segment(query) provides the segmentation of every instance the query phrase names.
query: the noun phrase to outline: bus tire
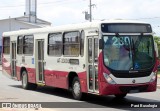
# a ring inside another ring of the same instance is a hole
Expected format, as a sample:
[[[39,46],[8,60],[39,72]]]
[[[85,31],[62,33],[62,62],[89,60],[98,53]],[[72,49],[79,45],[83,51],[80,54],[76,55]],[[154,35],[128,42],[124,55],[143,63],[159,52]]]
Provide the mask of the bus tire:
[[[72,84],[72,94],[74,98],[74,99],[79,100],[83,99],[82,98],[82,94],[81,89],[80,82],[78,77],[74,77]]]
[[[25,89],[29,90],[33,90],[37,88],[37,85],[32,83],[29,83],[28,80],[28,75],[26,71],[24,70],[22,73],[22,87]]]
[[[118,99],[122,99],[125,98],[127,94],[117,94],[114,96]]]

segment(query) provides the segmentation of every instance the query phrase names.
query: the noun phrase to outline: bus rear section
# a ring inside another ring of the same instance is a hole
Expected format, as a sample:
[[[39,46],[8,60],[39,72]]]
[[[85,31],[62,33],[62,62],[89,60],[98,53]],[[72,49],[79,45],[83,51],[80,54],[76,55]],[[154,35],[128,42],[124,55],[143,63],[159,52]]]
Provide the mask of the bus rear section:
[[[11,58],[10,60],[11,56],[10,54],[12,54],[13,58],[15,57],[15,52],[12,53],[14,54],[11,53],[10,46],[10,38],[8,35],[7,37],[3,37],[2,42],[2,73],[8,77],[11,78],[12,77],[16,77],[16,75],[15,74],[11,72]]]

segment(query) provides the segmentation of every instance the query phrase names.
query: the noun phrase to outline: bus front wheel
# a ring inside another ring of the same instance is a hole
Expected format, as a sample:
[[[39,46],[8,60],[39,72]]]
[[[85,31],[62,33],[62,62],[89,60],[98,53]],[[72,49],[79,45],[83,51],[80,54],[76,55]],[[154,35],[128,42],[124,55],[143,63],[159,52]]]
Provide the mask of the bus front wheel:
[[[80,82],[78,77],[74,77],[72,84],[72,94],[74,98],[74,99],[79,100],[83,99],[82,98],[82,94],[81,89]]]
[[[35,89],[37,88],[37,85],[32,83],[29,83],[28,80],[28,75],[26,71],[24,70],[22,73],[22,87],[25,89],[32,89],[30,90]]]

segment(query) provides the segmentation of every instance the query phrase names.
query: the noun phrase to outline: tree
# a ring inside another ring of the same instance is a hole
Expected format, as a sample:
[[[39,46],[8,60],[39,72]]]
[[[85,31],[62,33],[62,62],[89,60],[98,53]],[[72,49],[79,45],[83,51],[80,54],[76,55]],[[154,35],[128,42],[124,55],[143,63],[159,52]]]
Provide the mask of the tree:
[[[158,58],[160,58],[160,37],[156,36],[154,36],[154,40],[157,44],[159,56]]]

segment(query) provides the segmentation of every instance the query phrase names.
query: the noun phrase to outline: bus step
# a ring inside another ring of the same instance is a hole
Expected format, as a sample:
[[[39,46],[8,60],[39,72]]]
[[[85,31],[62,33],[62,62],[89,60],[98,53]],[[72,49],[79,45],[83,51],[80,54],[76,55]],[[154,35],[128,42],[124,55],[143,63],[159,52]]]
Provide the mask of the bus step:
[[[37,83],[38,86],[45,86],[45,84],[43,83]]]
[[[93,92],[89,91],[88,93],[92,94],[99,95],[99,92]]]
[[[13,80],[17,81],[17,77],[12,77]]]

